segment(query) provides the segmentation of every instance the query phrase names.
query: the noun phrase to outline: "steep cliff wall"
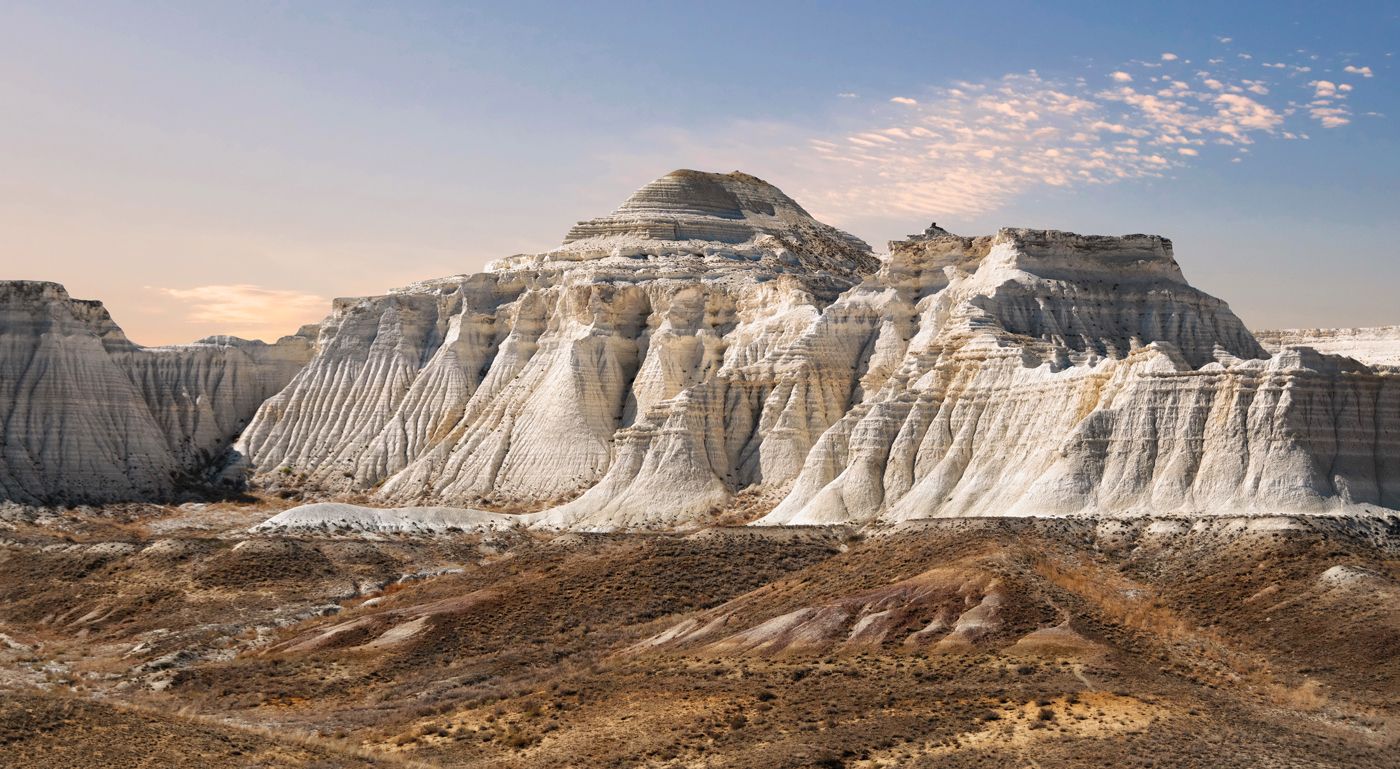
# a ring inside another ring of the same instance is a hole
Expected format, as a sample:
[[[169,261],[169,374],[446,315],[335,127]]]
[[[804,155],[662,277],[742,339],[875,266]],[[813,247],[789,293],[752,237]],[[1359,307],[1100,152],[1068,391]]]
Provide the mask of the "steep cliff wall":
[[[1400,381],[1393,372],[1300,348],[1285,348],[1270,359],[1222,303],[1186,286],[1164,240],[1140,236],[1089,240],[1060,233],[1004,230],[987,243],[954,239],[940,232],[894,245],[887,269],[851,295],[909,282],[906,277],[946,264],[949,282],[923,281],[916,289],[919,328],[899,366],[882,390],[855,407],[818,442],[789,494],[761,523],[836,523],[940,516],[1364,511],[1367,506],[1400,507]]]
[[[816,221],[781,191],[749,175],[676,171],[644,187],[611,214],[577,224],[554,251],[503,258],[483,273],[423,282],[380,296],[338,299],[322,324],[271,346],[218,337],[181,348],[142,349],[128,342],[98,303],[72,300],[54,284],[11,283],[0,292],[0,407],[6,439],[0,481],[8,498],[51,502],[170,496],[181,478],[213,473],[216,458],[233,457],[224,474],[328,496],[366,495],[393,507],[446,504],[532,512],[524,520],[539,526],[593,529],[689,526],[709,522],[742,492],[777,503],[759,522],[767,524],[869,523],[942,516],[1349,513],[1400,507],[1400,370],[1317,352],[1297,341],[1357,347],[1360,333],[1268,334],[1262,346],[1223,302],[1189,286],[1165,238],[1146,235],[1108,237],[1025,229],[961,238],[936,227],[892,246],[883,260],[854,237]]]
[[[1308,329],[1265,330],[1254,333],[1264,347],[1271,352],[1276,352],[1287,346],[1305,346],[1324,353],[1349,357],[1368,365],[1377,366],[1400,366],[1400,325],[1363,328]]]
[[[0,282],[0,432],[4,439],[0,457],[0,498],[29,503],[72,503],[170,498],[179,485],[194,482],[214,469],[233,438],[266,398],[280,390],[312,355],[309,338],[291,336],[274,345],[225,337],[210,338],[189,346],[144,349],[128,341],[99,302],[72,299],[59,284],[22,281]]]
[[[827,372],[785,373],[772,370],[780,352],[795,344],[837,296],[880,265],[864,243],[814,220],[777,189],[753,177],[681,171],[645,186],[611,215],[577,225],[559,250],[501,260],[488,273],[419,284],[385,296],[340,301],[323,325],[317,356],[284,392],[265,404],[238,444],[266,482],[290,479],[325,491],[374,490],[382,499],[406,502],[426,500],[539,506],[572,497],[596,484],[614,464],[618,432],[681,394],[706,386],[731,403],[725,439],[714,449],[719,475],[713,500],[722,501],[730,487],[762,480],[759,446],[770,429],[798,430],[799,452],[787,458],[784,472],[795,472],[810,441],[842,414],[858,348],[831,386],[838,397],[818,414],[783,416],[790,395],[778,381],[790,379],[806,387]],[[715,384],[733,370],[755,366],[765,370],[743,378],[741,388]]]
[[[878,262],[859,241],[817,222],[782,193],[753,177],[685,171],[653,181],[610,215],[578,224],[555,251],[500,260],[486,273],[418,284],[382,297],[342,300],[321,328],[317,355],[287,389],[264,405],[238,445],[265,482],[294,483],[330,493],[369,492],[387,504],[439,503],[542,510],[528,519],[538,525],[577,528],[666,527],[707,522],[745,488],[782,496],[764,523],[863,522],[952,515],[1316,512],[1398,506],[1400,399],[1393,373],[1291,347],[1271,357],[1224,303],[1189,286],[1165,238],[1143,235],[1104,237],[1018,228],[970,239],[936,229],[892,245],[889,258]]]

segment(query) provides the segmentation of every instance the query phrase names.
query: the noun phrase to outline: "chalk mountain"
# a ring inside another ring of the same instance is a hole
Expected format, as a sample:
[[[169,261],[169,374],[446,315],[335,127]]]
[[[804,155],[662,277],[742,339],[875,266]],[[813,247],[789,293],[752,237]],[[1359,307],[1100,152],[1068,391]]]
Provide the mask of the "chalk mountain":
[[[126,338],[99,301],[71,299],[62,286],[48,282],[8,281],[0,284],[0,498],[27,503],[73,503],[172,498],[182,487],[207,487],[220,474],[227,449],[263,401],[284,387],[312,356],[312,338],[306,334],[287,337],[272,345],[225,336],[208,338],[190,345],[149,348],[137,346]]]
[[[932,227],[876,256],[864,242],[815,220],[775,187],[749,175],[677,171],[648,184],[608,215],[576,224],[554,251],[503,258],[483,273],[423,282],[380,296],[338,300],[320,326],[262,352],[279,363],[256,368],[267,396],[233,445],[229,473],[247,472],[255,484],[391,507],[450,506],[521,512],[537,526],[588,529],[698,526],[741,504],[772,524],[861,523],[963,515],[1354,513],[1400,507],[1400,371],[1271,339],[1268,351],[1223,302],[1188,285],[1164,237],[1103,237],[1017,228],[970,239]],[[172,373],[137,375],[127,358],[188,360],[195,352],[110,352],[96,330],[84,330],[83,360],[103,352],[112,402],[147,401],[153,426],[103,425],[101,436],[150,434],[144,439],[60,451],[99,475],[125,475],[119,494],[160,493],[152,479],[182,466],[178,448],[190,433],[165,405]],[[84,424],[116,419],[109,409],[52,396],[34,402],[5,351],[6,409]],[[50,473],[27,494],[45,498],[73,493],[68,474]],[[217,449],[242,412],[192,443]],[[29,457],[52,431],[24,431]],[[21,348],[34,348],[33,333],[13,334]],[[303,367],[293,351],[314,347]]]

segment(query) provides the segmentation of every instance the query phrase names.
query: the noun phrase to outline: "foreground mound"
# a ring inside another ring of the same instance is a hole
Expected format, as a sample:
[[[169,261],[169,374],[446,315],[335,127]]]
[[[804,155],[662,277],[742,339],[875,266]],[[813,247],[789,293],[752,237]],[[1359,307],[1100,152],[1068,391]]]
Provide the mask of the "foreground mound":
[[[754,769],[1022,766],[1031,750],[1039,766],[1392,767],[1400,735],[1400,519],[1307,517],[1152,520],[940,519],[906,523],[863,538],[836,527],[715,528],[692,534],[546,534],[516,531],[445,537],[337,537],[160,528],[159,539],[97,516],[103,535],[61,538],[38,526],[9,531],[0,554],[0,765],[66,766],[92,751],[95,765],[136,765],[130,744],[149,738],[159,764],[166,745],[203,757],[207,765],[299,765],[284,749],[300,745],[308,766],[356,765],[349,757],[413,766],[523,768],[688,766]],[[47,699],[65,693],[145,705],[145,710],[53,706],[10,691],[11,682],[29,682]]]
[[[424,533],[479,532],[510,527],[524,522],[524,517],[460,508],[436,507],[374,508],[341,503],[315,503],[291,508],[254,527],[254,531],[337,530],[371,532]]]

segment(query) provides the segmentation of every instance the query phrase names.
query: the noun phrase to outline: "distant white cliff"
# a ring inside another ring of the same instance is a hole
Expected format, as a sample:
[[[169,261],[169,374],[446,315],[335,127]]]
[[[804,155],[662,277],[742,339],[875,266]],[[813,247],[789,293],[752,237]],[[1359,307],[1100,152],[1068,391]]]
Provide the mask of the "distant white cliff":
[[[1305,346],[1324,353],[1349,357],[1369,365],[1400,366],[1400,325],[1364,328],[1309,329],[1264,330],[1255,332],[1257,338],[1264,347],[1271,352],[1276,352],[1287,346]]]
[[[27,503],[59,504],[168,499],[182,486],[204,484],[221,466],[226,450],[264,400],[281,389],[312,356],[310,338],[290,336],[273,345],[227,337],[214,337],[186,346],[143,348],[128,341],[99,302],[72,299],[58,283],[3,280],[0,293],[0,498]]]
[[[293,483],[328,494],[370,493],[386,504],[447,504],[494,509],[542,510],[534,525],[596,529],[700,525],[747,488],[782,498],[763,523],[866,522],[949,515],[1348,512],[1400,507],[1400,392],[1394,372],[1291,347],[1271,357],[1224,303],[1188,285],[1165,239],[1154,236],[1097,237],[1013,228],[980,238],[957,237],[937,228],[894,245],[884,261],[853,237],[820,224],[774,187],[748,175],[680,171],[648,184],[609,216],[578,224],[555,251],[500,260],[487,273],[426,282],[381,297],[341,300],[321,327],[317,355],[288,388],[265,404],[238,444],[265,483]]]
[[[934,226],[877,257],[864,242],[817,221],[778,189],[750,175],[677,171],[643,187],[611,214],[577,224],[554,251],[499,259],[486,272],[419,283],[381,296],[339,299],[319,327],[255,355],[234,344],[207,350],[139,351],[69,300],[18,304],[65,318],[61,345],[32,330],[4,337],[24,341],[0,361],[29,465],[5,464],[5,488],[45,489],[104,488],[108,477],[126,479],[123,495],[161,492],[159,480],[214,453],[237,431],[256,387],[227,387],[201,373],[231,367],[266,386],[266,396],[229,454],[259,484],[395,508],[382,513],[334,511],[350,528],[414,528],[414,507],[434,507],[430,530],[458,521],[503,526],[492,513],[532,512],[519,523],[577,530],[703,526],[741,499],[766,524],[864,523],[968,515],[1383,513],[1400,509],[1400,372],[1373,355],[1329,356],[1285,334],[1255,338],[1223,302],[1188,285],[1165,238],[1146,235],[1104,237],[1010,228],[987,237],[958,237]],[[332,522],[321,508],[290,514],[280,525]],[[48,360],[44,388],[34,389],[28,358]],[[1330,340],[1316,333],[1301,341],[1326,347]]]

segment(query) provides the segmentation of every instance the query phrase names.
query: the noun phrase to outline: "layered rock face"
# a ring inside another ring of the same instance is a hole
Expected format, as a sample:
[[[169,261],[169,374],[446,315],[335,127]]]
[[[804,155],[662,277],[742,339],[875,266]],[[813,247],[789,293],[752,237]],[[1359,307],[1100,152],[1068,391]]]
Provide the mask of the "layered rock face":
[[[834,300],[880,264],[863,242],[816,221],[779,190],[753,177],[678,171],[642,188],[612,215],[575,226],[564,245],[548,253],[500,260],[487,273],[418,284],[385,296],[340,301],[321,328],[317,356],[287,389],[263,406],[238,445],[265,480],[290,479],[330,492],[374,489],[381,499],[401,502],[432,500],[541,507],[570,498],[594,486],[618,466],[619,436],[652,435],[669,419],[695,435],[673,449],[693,454],[666,458],[667,495],[645,501],[651,515],[722,504],[734,488],[794,475],[812,442],[844,412],[860,358],[874,327],[822,314]],[[603,490],[595,489],[587,504],[602,505]],[[814,354],[834,364],[818,367]]]
[[[1400,325],[1365,328],[1307,329],[1267,330],[1256,332],[1256,336],[1264,347],[1273,353],[1289,346],[1305,346],[1324,353],[1349,357],[1371,366],[1400,366]]]
[[[227,448],[265,398],[280,390],[311,356],[310,338],[291,336],[274,345],[216,336],[185,347],[143,348],[128,341],[99,302],[72,299],[58,283],[9,281],[0,283],[0,432],[4,438],[0,456],[0,498],[29,503],[72,503],[162,499],[170,497],[182,483],[196,482],[218,467]]]
[[[285,390],[264,404],[237,446],[261,478],[331,493],[368,492],[387,504],[441,503],[543,511],[527,519],[541,526],[580,528],[666,527],[707,522],[742,489],[782,497],[763,524],[894,521],[929,516],[1322,512],[1400,506],[1400,392],[1393,372],[1289,346],[1271,357],[1224,303],[1188,285],[1168,241],[1154,236],[1096,237],[1015,228],[980,238],[957,237],[937,228],[892,246],[882,262],[860,241],[814,220],[780,191],[753,177],[678,171],[646,186],[610,215],[578,224],[555,251],[500,260],[486,273],[423,283],[381,297],[341,300],[321,327],[316,357]]]
[[[26,501],[98,501],[169,496],[183,478],[211,474],[226,456],[225,478],[251,472],[261,485],[299,487],[315,495],[367,497],[394,508],[451,504],[530,514],[510,520],[563,529],[664,528],[709,523],[745,490],[744,509],[768,509],[760,524],[872,523],[944,516],[1343,513],[1400,508],[1400,370],[1368,364],[1384,333],[1270,334],[1262,346],[1223,302],[1188,285],[1165,238],[1143,235],[1100,237],[1020,228],[969,239],[932,227],[876,258],[862,241],[815,220],[780,190],[750,175],[676,171],[644,187],[609,215],[578,223],[552,252],[503,258],[483,273],[423,282],[380,296],[337,300],[323,323],[271,346],[218,337],[185,347],[145,349],[129,343],[98,303],[72,300],[54,284],[10,283],[0,293],[0,416],[4,417],[3,495]],[[1299,340],[1355,354],[1344,358],[1296,345]]]
[[[1400,507],[1400,382],[1393,374],[1303,348],[1285,348],[1271,359],[1223,303],[1187,286],[1172,256],[1169,242],[1154,237],[1088,238],[1052,232],[1004,230],[989,241],[960,239],[938,232],[893,245],[888,267],[849,297],[891,290],[904,292],[915,309],[916,330],[889,381],[824,434],[785,500],[759,522],[775,524],[889,521],[942,516],[1199,514],[1364,511],[1367,506]],[[942,266],[947,282],[909,279]]]

